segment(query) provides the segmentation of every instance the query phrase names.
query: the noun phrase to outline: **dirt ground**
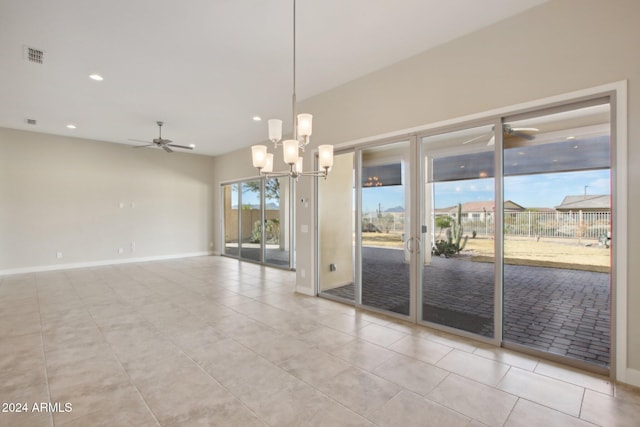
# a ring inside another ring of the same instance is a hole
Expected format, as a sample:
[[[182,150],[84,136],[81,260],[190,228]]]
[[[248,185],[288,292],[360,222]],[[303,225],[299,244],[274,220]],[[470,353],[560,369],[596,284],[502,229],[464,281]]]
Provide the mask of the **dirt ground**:
[[[606,272],[610,270],[611,253],[610,249],[600,246],[597,240],[558,239],[548,238],[508,238],[505,242],[505,263],[510,264],[544,266]],[[460,255],[470,257],[471,261],[486,262],[493,261],[494,249],[494,239],[478,237],[474,239],[469,238],[465,248]],[[402,248],[402,234],[373,233],[362,233],[364,246],[373,246]]]

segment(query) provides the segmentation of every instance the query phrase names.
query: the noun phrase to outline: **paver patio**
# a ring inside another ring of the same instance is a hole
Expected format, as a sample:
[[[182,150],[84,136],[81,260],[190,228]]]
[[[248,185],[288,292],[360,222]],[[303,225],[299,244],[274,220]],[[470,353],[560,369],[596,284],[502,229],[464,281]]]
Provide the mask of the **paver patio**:
[[[525,345],[532,348],[604,366],[609,366],[610,332],[610,274],[558,268],[516,265],[504,265],[504,340]],[[434,257],[430,265],[425,266],[423,273],[424,292],[423,303],[424,320],[465,330],[487,336],[493,336],[494,263],[471,262],[463,258],[448,258]],[[405,264],[403,250],[383,248],[363,247],[363,304],[403,314],[409,314],[409,265]],[[354,288],[353,284],[326,291],[330,295],[354,300]]]

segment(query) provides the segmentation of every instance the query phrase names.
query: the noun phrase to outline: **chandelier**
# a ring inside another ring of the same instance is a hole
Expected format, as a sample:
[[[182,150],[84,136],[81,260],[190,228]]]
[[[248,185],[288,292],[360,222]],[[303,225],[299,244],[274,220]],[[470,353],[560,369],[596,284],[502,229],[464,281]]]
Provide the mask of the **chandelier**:
[[[303,172],[303,158],[299,155],[301,149],[304,153],[305,147],[309,144],[312,131],[312,114],[296,114],[296,1],[293,0],[293,79],[292,112],[293,122],[292,139],[282,141],[282,119],[268,119],[268,130],[269,140],[274,144],[274,148],[283,147],[283,160],[289,167],[289,171],[273,172],[273,153],[268,153],[266,145],[255,145],[251,147],[253,166],[257,168],[261,176],[273,177],[290,176],[296,179],[300,176],[313,176],[326,178],[333,163],[333,145],[318,145],[319,165],[322,170]]]

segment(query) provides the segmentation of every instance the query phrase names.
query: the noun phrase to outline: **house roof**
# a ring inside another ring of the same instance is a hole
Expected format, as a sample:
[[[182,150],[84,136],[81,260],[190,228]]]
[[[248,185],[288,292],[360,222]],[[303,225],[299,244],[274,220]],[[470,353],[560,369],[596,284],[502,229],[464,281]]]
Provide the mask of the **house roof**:
[[[591,209],[604,209],[609,210],[611,206],[611,202],[610,195],[572,195],[565,197],[560,205],[556,206],[556,210],[568,210]]]
[[[467,202],[462,204],[462,212],[495,212],[495,201],[476,201],[474,202]],[[524,207],[510,200],[504,202],[505,210],[510,211],[522,211],[526,209]],[[455,213],[457,210],[457,205],[443,209],[435,209],[439,212]]]

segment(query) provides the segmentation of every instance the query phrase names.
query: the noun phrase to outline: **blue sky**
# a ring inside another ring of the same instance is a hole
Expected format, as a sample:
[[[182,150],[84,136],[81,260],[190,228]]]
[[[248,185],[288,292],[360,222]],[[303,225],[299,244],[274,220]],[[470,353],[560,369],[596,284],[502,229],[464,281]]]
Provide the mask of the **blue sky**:
[[[566,195],[583,195],[587,185],[587,194],[610,194],[610,170],[595,170],[593,171],[584,171],[534,175],[512,176],[505,178],[504,188],[505,200],[510,200],[524,207],[547,207],[551,208],[560,204]],[[434,192],[436,201],[436,209],[470,201],[485,201],[494,199],[494,179],[478,179],[461,181],[436,183]],[[401,186],[370,188],[363,189],[363,212],[376,211],[379,202],[384,210],[397,206],[404,206],[404,188]]]

